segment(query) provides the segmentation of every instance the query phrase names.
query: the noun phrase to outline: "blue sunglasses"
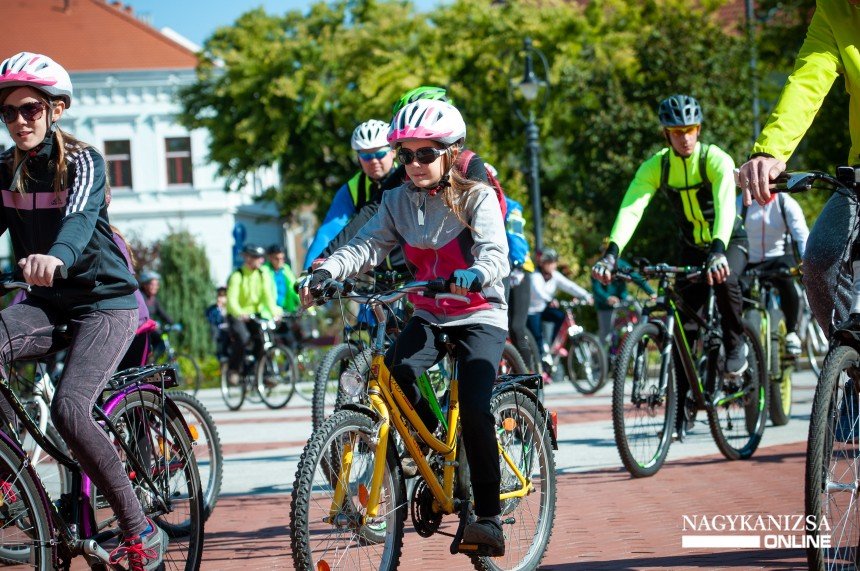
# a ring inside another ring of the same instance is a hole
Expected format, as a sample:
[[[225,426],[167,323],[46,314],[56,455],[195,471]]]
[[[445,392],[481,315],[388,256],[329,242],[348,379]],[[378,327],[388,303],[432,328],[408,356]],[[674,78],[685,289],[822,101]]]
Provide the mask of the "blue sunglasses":
[[[370,153],[359,152],[358,155],[361,160],[368,161],[375,160],[373,159],[379,160],[383,159],[390,151],[390,147],[386,147],[386,148]]]

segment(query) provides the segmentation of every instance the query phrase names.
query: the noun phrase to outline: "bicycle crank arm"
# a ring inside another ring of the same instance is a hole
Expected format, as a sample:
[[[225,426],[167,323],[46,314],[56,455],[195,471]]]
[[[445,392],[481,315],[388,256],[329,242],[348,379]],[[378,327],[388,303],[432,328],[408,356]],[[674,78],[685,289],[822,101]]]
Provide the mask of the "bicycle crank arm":
[[[93,539],[88,539],[83,541],[81,546],[84,554],[99,561],[104,564],[110,569],[116,569],[118,568],[110,563],[110,554]]]

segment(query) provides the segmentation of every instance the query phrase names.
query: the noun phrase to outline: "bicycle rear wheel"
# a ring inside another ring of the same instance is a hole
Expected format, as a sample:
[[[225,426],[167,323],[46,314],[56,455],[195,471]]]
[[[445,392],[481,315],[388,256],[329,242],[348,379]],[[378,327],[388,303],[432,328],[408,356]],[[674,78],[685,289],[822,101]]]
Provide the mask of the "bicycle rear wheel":
[[[242,405],[245,399],[247,387],[247,381],[241,373],[238,382],[234,384],[230,382],[228,364],[222,362],[220,374],[220,384],[222,397],[227,407],[231,410],[238,410]]]
[[[604,386],[608,377],[608,369],[606,353],[597,336],[587,332],[583,332],[569,339],[567,350],[568,354],[565,363],[568,376],[571,382],[578,392],[588,395],[593,394]]]
[[[529,372],[523,358],[520,353],[512,343],[506,341],[503,351],[501,360],[499,366],[499,374],[526,374]]]
[[[280,346],[273,346],[268,349],[258,363],[256,374],[256,384],[257,390],[266,406],[272,409],[281,409],[289,402],[296,390],[296,379],[298,372],[295,356],[289,348]]]
[[[502,512],[500,516],[506,544],[505,555],[497,558],[472,557],[473,564],[478,571],[509,569],[519,570],[536,569],[546,553],[551,538],[555,517],[557,493],[554,455],[548,420],[532,397],[516,390],[506,390],[494,396],[491,402],[491,409],[495,418],[495,428],[499,444],[529,483],[530,492],[524,496],[505,499],[501,502]],[[501,494],[519,491],[522,487],[517,477],[501,456]]]
[[[734,379],[722,377],[720,368],[710,364],[706,375],[719,377],[706,380],[706,386],[717,388],[711,395],[712,405],[708,410],[708,418],[712,435],[719,449],[726,458],[732,460],[749,458],[754,454],[762,438],[767,418],[769,390],[763,351],[757,332],[745,323],[743,337],[747,347],[748,367],[741,377]]]
[[[860,406],[858,399],[860,355],[853,347],[840,346],[832,348],[824,361],[813,402],[809,429],[805,481],[805,503],[807,522],[811,516],[816,528],[825,517],[831,530],[807,529],[807,534],[814,542],[806,549],[809,569],[815,571],[842,569],[857,569],[857,561],[860,556],[860,517],[857,500],[860,477],[860,448],[858,444],[858,422]],[[830,547],[820,547],[821,536],[828,536],[830,540]]]
[[[170,542],[164,557],[164,568],[194,571],[200,567],[203,544],[203,495],[200,478],[191,443],[179,413],[166,404],[163,408],[159,393],[138,390],[126,395],[106,411],[118,432],[109,433],[125,466],[134,490],[140,501],[145,514],[167,533]],[[95,520],[95,533],[112,530],[119,537],[118,523],[110,506],[91,481],[87,479],[85,493],[92,501]],[[122,439],[145,469],[155,485],[155,491],[135,471],[117,439]],[[109,550],[115,547],[108,542],[102,546]]]
[[[203,493],[204,511],[204,519],[208,520],[218,500],[223,477],[223,459],[222,448],[217,428],[214,421],[208,411],[200,401],[190,394],[171,390],[168,395],[179,408],[191,433],[192,441],[192,450],[194,454],[200,476]]]
[[[792,382],[793,360],[786,359],[787,353],[785,346],[786,327],[785,320],[781,318],[781,312],[772,312],[780,317],[776,324],[775,330],[771,337],[772,352],[770,365],[771,371],[777,373],[775,378],[770,377],[769,415],[774,426],[782,426],[790,422],[792,406]]]
[[[43,494],[23,458],[4,441],[0,441],[0,563],[7,564],[23,569],[35,569],[47,571],[54,568],[51,548],[52,536],[45,503],[47,499]]]
[[[311,437],[300,459],[293,488],[290,509],[290,530],[292,558],[296,569],[370,569],[384,571],[397,569],[401,554],[407,505],[405,488],[397,452],[389,439],[383,476],[378,516],[369,521],[364,521],[376,446],[373,441],[375,421],[367,415],[353,410],[340,410],[329,417]],[[341,477],[345,496],[340,506],[335,503],[335,488]],[[349,470],[342,469],[342,460],[347,455],[352,458]]]
[[[615,441],[623,464],[630,474],[636,477],[646,477],[655,474],[663,465],[671,443],[677,409],[677,391],[675,383],[671,351],[664,352],[669,339],[655,323],[643,322],[628,334],[622,346],[614,371],[612,403],[612,416]]]

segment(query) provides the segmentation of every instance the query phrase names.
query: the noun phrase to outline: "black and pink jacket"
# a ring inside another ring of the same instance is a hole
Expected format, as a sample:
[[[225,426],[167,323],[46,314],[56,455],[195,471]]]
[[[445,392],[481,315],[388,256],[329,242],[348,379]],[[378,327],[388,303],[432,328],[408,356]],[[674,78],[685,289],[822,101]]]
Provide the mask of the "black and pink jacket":
[[[105,200],[105,163],[101,155],[92,148],[68,149],[66,156],[68,163],[68,187],[59,192],[53,190],[56,152],[51,157],[35,156],[27,160],[26,193],[10,189],[14,159],[14,146],[0,154],[0,193],[2,200],[0,211],[0,235],[8,229],[16,261],[31,254],[47,254],[60,258],[68,269],[68,279],[57,279],[52,287],[33,287],[30,296],[47,300],[62,310],[77,314],[99,309],[132,309],[138,306],[133,294],[137,287],[136,281],[129,270],[110,229]]]
[[[418,316],[433,324],[446,325],[487,324],[507,330],[507,309],[502,278],[509,274],[507,239],[500,207],[494,189],[481,183],[467,194],[462,215],[474,230],[467,229],[443,202],[441,194],[432,196],[407,184],[384,193],[379,210],[349,243],[333,253],[321,267],[330,272],[335,279],[342,279],[362,273],[378,265],[395,245],[401,245],[408,265],[417,280],[429,280],[439,277],[448,279],[455,269],[471,269],[481,275],[482,292],[469,294],[472,301],[469,305],[454,301],[432,299],[417,295],[409,295]]]

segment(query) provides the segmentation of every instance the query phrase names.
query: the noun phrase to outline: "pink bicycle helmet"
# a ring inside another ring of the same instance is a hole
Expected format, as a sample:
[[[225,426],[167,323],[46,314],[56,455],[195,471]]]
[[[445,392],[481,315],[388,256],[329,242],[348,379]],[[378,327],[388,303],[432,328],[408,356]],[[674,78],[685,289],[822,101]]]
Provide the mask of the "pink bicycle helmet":
[[[29,52],[21,52],[3,61],[0,65],[0,89],[11,87],[28,86],[39,90],[47,94],[50,99],[61,99],[65,102],[66,108],[70,108],[73,92],[73,87],[68,73],[63,67],[47,56]]]
[[[388,143],[392,145],[407,139],[433,140],[447,146],[464,141],[466,134],[466,125],[459,111],[449,103],[437,100],[421,99],[413,102],[402,108],[394,117],[387,137]]]

